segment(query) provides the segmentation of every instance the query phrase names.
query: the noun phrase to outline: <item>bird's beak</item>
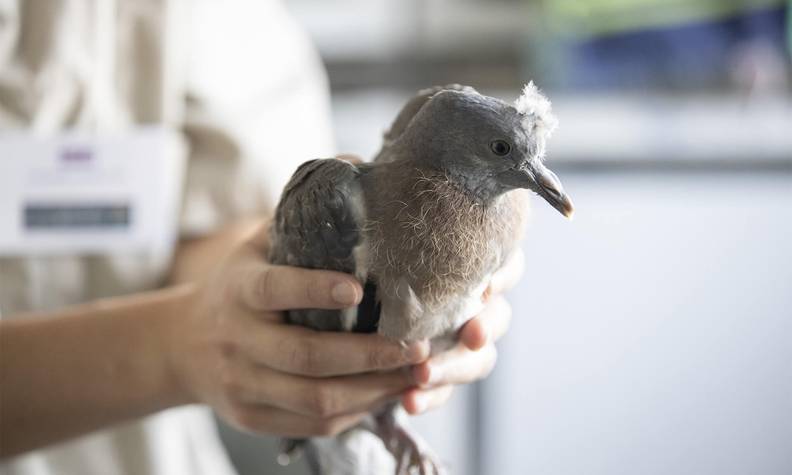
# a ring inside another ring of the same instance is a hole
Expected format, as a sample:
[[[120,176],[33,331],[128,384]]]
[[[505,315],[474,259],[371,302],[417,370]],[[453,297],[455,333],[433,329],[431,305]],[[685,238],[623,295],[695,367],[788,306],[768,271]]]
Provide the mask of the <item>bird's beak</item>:
[[[531,189],[543,198],[554,208],[566,217],[571,219],[574,212],[574,206],[570,198],[566,193],[558,177],[552,171],[545,167],[540,160],[532,160],[518,169],[512,169],[509,174],[508,180],[512,186]]]

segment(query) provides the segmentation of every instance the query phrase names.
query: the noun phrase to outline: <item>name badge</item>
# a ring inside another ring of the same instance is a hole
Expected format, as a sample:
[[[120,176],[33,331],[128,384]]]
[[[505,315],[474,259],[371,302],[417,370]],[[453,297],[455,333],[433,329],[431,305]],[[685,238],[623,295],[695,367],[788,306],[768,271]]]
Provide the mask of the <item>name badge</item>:
[[[78,133],[66,133],[54,136],[39,136],[24,132],[0,133],[0,255],[81,254],[97,254],[144,251],[156,253],[169,253],[176,238],[185,162],[179,141],[174,133],[155,127],[137,129],[122,135],[89,135]]]

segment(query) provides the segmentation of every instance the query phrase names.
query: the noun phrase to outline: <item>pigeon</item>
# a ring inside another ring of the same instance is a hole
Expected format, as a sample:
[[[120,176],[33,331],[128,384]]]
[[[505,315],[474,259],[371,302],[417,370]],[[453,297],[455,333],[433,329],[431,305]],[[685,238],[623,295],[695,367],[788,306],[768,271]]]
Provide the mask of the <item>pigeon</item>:
[[[546,142],[557,125],[549,100],[531,81],[514,104],[481,94],[469,86],[452,85],[423,89],[404,106],[385,135],[381,149],[372,162],[356,164],[334,158],[309,160],[298,168],[283,191],[270,232],[272,244],[269,259],[276,264],[340,271],[354,275],[365,288],[360,306],[342,310],[303,309],[287,311],[286,322],[324,331],[375,332],[403,344],[429,338],[433,354],[451,347],[461,326],[483,309],[482,296],[493,273],[500,268],[518,244],[527,215],[527,189],[535,193],[566,217],[572,217],[574,207],[557,176],[544,165]],[[377,435],[395,460],[395,473],[444,473],[444,469],[419,436],[408,430],[395,402],[372,416],[362,427]],[[327,467],[329,454],[316,454],[317,447],[342,452],[344,443],[315,444],[312,457],[310,440],[285,440],[282,450],[287,459],[303,447],[320,473],[355,473],[352,468]],[[353,452],[339,458],[354,459]]]

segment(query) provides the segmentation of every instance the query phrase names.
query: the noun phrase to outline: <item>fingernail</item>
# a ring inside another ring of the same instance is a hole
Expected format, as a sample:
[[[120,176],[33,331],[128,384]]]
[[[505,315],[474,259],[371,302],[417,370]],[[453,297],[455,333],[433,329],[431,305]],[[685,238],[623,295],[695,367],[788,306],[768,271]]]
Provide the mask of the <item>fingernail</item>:
[[[481,330],[480,336],[480,340],[476,341],[472,347],[467,348],[472,351],[478,351],[486,347],[487,343],[489,342],[489,338],[488,329],[482,325]]]
[[[347,282],[341,282],[334,286],[331,291],[331,296],[335,302],[347,306],[356,305],[358,302],[358,294],[354,286]]]
[[[414,383],[421,386],[427,385],[431,377],[431,370],[428,364],[418,364],[411,367],[411,372],[413,384]]]
[[[492,284],[489,284],[483,292],[481,298],[482,303],[486,303],[490,300],[492,293]]]
[[[437,366],[428,366],[428,371],[429,375],[428,380],[426,384],[429,385],[434,385],[440,382],[442,378],[442,370]]]
[[[427,410],[428,404],[427,397],[420,393],[414,395],[415,411],[417,413],[422,413]]]
[[[430,350],[430,346],[428,340],[422,340],[420,341],[412,342],[404,349],[405,355],[410,363],[419,363],[425,360],[429,356]]]
[[[490,334],[489,330],[486,326],[482,326],[482,339],[483,343],[479,349],[484,348],[482,347],[486,346],[490,339]]]

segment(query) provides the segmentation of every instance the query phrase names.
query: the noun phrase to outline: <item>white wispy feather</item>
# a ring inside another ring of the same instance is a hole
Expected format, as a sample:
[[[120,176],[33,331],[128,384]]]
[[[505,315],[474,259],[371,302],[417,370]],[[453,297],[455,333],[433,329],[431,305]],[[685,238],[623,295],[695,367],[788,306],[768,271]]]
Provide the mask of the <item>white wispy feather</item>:
[[[551,101],[544,95],[532,81],[525,85],[521,95],[515,102],[515,109],[520,113],[526,116],[526,127],[534,127],[536,132],[545,139],[549,138],[552,133],[558,126],[558,120],[552,112]]]

